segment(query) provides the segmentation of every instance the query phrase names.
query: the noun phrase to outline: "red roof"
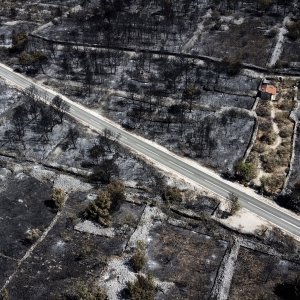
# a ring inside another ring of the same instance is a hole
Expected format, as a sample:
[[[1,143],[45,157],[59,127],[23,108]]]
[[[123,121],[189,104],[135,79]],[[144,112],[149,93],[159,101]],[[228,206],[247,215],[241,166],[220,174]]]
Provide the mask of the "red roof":
[[[265,92],[272,95],[276,95],[277,91],[276,87],[272,85],[268,84],[263,84],[261,87],[261,91],[264,92]]]

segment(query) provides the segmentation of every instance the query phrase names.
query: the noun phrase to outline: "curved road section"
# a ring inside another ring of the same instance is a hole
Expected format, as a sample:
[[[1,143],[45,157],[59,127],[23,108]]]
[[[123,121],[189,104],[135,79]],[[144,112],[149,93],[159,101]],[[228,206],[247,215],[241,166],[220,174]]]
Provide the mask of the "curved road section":
[[[119,135],[120,137],[119,141],[124,145],[149,159],[162,169],[167,170],[202,187],[211,191],[221,197],[227,197],[229,193],[233,193],[239,197],[240,204],[245,208],[295,236],[300,237],[300,218],[295,214],[276,205],[269,200],[257,195],[250,189],[223,179],[212,171],[201,166],[195,162],[185,159],[172,153],[160,146],[136,135],[126,131],[117,124],[90,110],[83,106],[72,101],[64,96],[36,83],[22,75],[14,72],[13,70],[0,63],[0,76],[16,87],[22,90],[34,84],[42,101],[50,101],[55,95],[59,95],[62,99],[68,103],[70,107],[69,114],[80,122],[96,130],[100,131],[106,128]]]

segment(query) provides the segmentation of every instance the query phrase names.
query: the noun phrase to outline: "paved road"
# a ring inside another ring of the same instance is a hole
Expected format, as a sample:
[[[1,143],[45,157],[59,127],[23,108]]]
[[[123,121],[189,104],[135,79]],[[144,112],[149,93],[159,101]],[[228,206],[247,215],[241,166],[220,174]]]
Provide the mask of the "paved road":
[[[276,225],[300,238],[300,218],[274,205],[269,205],[267,200],[257,195],[251,190],[234,183],[226,181],[211,171],[200,166],[196,162],[191,162],[171,153],[148,141],[126,131],[116,124],[111,121],[106,119],[94,112],[62,96],[62,97],[70,106],[69,114],[82,123],[99,130],[106,128],[120,135],[120,142],[126,146],[134,150],[150,159],[165,169],[176,172],[180,176],[187,178],[208,189],[220,196],[225,197],[231,192],[239,197],[241,205],[246,208]],[[33,84],[31,80],[13,71],[0,63],[0,76],[4,78],[19,88],[23,89]],[[41,96],[46,100],[51,100],[56,93],[43,86],[36,85]]]

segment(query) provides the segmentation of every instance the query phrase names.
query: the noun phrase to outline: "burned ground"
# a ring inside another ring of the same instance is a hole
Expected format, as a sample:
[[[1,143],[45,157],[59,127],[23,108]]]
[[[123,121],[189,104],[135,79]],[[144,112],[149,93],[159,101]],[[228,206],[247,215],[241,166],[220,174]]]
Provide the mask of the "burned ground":
[[[228,244],[224,241],[215,240],[208,236],[200,235],[195,232],[189,231],[166,224],[161,224],[153,229],[150,233],[151,243],[147,249],[150,267],[149,268],[152,273],[162,281],[173,282],[174,286],[167,295],[160,297],[160,299],[172,299],[172,297],[183,299],[208,299],[220,264],[222,260]],[[201,256],[197,255],[201,252]]]
[[[289,261],[280,259],[278,257],[241,247],[239,254],[231,288],[230,299],[256,299],[253,295],[268,297],[275,299],[282,299],[276,290],[276,285],[285,282],[290,282],[300,273],[299,265]]]

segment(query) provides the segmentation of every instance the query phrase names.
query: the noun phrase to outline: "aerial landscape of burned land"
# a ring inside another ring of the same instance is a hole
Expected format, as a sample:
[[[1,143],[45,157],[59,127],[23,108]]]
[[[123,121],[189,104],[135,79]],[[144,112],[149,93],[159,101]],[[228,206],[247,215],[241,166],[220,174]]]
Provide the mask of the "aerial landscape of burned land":
[[[136,300],[166,299],[255,300],[300,300],[300,127],[299,123],[300,51],[300,1],[272,0],[150,0],[65,0],[2,0],[0,9],[0,300],[42,300],[46,299],[105,300],[131,299]]]

